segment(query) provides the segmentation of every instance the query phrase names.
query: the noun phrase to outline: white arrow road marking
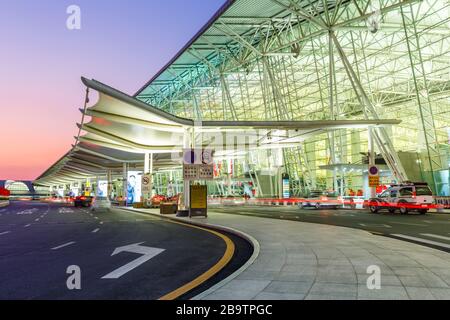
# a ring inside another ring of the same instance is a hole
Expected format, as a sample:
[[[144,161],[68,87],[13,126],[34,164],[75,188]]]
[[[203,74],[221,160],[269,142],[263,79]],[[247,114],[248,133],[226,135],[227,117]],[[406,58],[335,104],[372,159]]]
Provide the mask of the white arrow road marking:
[[[450,245],[443,243],[432,241],[426,239],[408,236],[400,234],[392,234],[392,236],[393,236],[409,240],[411,240],[419,242],[437,246],[445,248],[450,249]]]
[[[392,228],[392,226],[385,224],[369,224],[371,225],[361,224],[361,223],[358,225],[365,227],[377,227]]]
[[[126,246],[120,247],[115,249],[111,256],[113,256],[123,252],[129,252],[144,255],[138,258],[127,264],[102,277],[102,279],[117,279],[121,277],[125,274],[136,268],[166,250],[157,248],[141,246],[144,242],[133,244]]]
[[[59,211],[60,214],[69,213],[74,213],[73,209],[69,208],[60,208]]]
[[[67,243],[53,248],[50,250],[56,250],[72,245],[76,243],[77,242],[69,242]]]
[[[29,209],[20,211],[15,214],[20,215],[29,215],[33,214],[38,211],[40,210],[36,208],[33,209]]]
[[[101,229],[98,228],[94,230],[93,229],[92,233],[96,233]]]
[[[11,231],[6,231],[1,233],[0,232],[0,236],[3,235],[5,235],[11,233]]]
[[[450,237],[443,236],[432,234],[422,234],[420,235],[433,238],[437,238],[438,239],[450,241]]]

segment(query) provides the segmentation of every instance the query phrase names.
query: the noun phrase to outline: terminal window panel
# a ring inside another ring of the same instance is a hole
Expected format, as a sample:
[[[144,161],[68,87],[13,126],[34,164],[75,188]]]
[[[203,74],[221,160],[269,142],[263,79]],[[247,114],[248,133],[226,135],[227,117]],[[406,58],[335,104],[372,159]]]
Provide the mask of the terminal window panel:
[[[196,78],[189,78],[192,73],[186,73],[186,80],[197,83],[195,90],[187,87],[176,92],[168,90],[166,94],[171,99],[154,101],[160,108],[176,114],[196,119],[200,117],[206,120],[254,120],[277,119],[321,120],[331,118],[329,103],[329,82],[328,37],[324,35],[305,43],[300,56],[296,58],[289,56],[271,56],[266,59],[275,83],[271,83],[264,62],[260,57],[249,57],[245,70],[232,62],[225,63],[222,76],[214,72],[212,77],[207,75],[207,70]],[[406,152],[418,152],[425,163],[426,157],[422,125],[417,102],[405,34],[397,10],[383,16],[384,31],[368,36],[367,31],[343,31],[338,33],[338,39],[378,114],[381,118],[401,119],[403,123],[391,129],[391,136],[396,150]],[[426,2],[414,6],[418,16],[417,27],[420,33],[419,46],[422,55],[439,147],[444,159],[443,163],[448,162],[448,147],[450,120],[450,62],[449,3],[444,1]],[[364,119],[363,111],[337,53],[335,53],[336,79],[337,84],[335,104],[340,119]],[[321,184],[329,179],[326,172],[318,169],[318,165],[327,164],[328,151],[320,143],[306,154],[312,164],[311,170]],[[343,160],[354,163],[357,159],[356,145],[346,131]],[[295,158],[291,150],[286,150],[285,155],[288,168],[298,172],[302,167]],[[360,152],[367,151],[367,132],[360,131]],[[273,93],[274,86],[283,98],[277,101]]]

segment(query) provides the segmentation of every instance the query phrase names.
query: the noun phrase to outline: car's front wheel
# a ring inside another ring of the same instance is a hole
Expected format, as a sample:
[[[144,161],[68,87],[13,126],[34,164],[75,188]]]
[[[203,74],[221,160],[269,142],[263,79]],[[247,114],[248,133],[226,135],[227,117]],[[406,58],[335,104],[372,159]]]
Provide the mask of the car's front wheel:
[[[409,211],[407,207],[407,202],[405,201],[400,201],[398,204],[400,213],[403,215],[409,214],[408,213]]]
[[[372,203],[369,207],[370,212],[375,214],[379,212],[379,208],[377,204],[378,203]]]
[[[428,212],[428,210],[424,209],[426,210],[419,210],[419,213],[422,215],[426,215]]]
[[[321,204],[320,203],[316,203],[315,208],[317,209],[321,209]]]

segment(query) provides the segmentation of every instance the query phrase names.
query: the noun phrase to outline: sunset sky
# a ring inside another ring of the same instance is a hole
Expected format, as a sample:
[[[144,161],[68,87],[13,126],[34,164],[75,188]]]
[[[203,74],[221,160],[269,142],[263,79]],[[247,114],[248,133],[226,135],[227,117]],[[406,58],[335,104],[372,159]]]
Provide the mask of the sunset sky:
[[[0,0],[0,113],[2,136],[0,144],[0,179],[33,180],[69,150],[77,132],[76,123],[80,121],[81,115],[78,109],[82,107],[85,90],[80,80],[81,76],[98,80],[130,94],[134,93],[173,57],[222,5],[225,0],[13,0]],[[81,30],[66,29],[67,7],[74,4],[81,8]]]

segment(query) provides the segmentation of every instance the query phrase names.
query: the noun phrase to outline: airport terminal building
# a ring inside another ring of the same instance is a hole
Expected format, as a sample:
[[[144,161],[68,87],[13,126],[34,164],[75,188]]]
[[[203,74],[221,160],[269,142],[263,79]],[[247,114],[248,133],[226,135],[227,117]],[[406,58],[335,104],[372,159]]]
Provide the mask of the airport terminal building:
[[[405,181],[426,181],[437,196],[449,196],[450,134],[450,2],[441,0],[318,1],[288,0],[229,0],[174,58],[131,97],[96,80],[82,79],[87,88],[85,105],[81,109],[80,133],[71,149],[33,183],[63,196],[69,192],[80,194],[87,190],[115,197],[128,197],[133,192],[137,201],[142,197],[139,180],[145,172],[152,175],[153,194],[174,195],[183,192],[187,186],[183,169],[183,156],[186,149],[209,149],[213,151],[212,172],[207,182],[210,195],[221,196],[244,195],[257,198],[292,198],[305,196],[315,190],[327,190],[341,196],[370,196],[368,165],[376,165],[380,170],[380,186]],[[94,91],[99,93],[99,100],[90,105],[88,97]]]

